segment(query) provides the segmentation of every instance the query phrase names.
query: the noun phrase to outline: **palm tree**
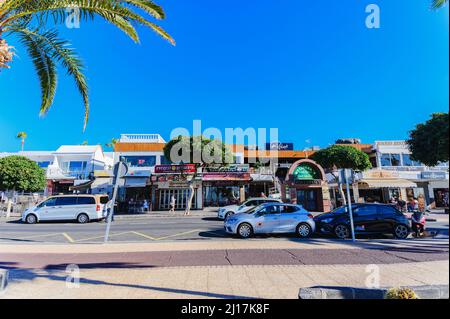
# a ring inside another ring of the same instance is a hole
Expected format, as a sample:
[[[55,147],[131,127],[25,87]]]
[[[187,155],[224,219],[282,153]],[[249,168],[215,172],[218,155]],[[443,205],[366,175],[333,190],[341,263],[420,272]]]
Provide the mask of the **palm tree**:
[[[21,139],[21,150],[23,153],[24,149],[25,140],[27,137],[27,133],[22,131],[17,134],[17,138],[20,139]]]
[[[434,9],[437,9],[442,7],[449,1],[447,0],[433,0],[432,3],[431,7]]]
[[[118,139],[114,138],[113,137],[109,143],[105,143],[105,146],[109,148],[113,148],[114,146],[118,141]]]
[[[57,83],[57,64],[59,63],[66,69],[68,74],[74,78],[76,86],[83,99],[85,110],[83,131],[86,127],[89,116],[89,103],[88,88],[85,77],[83,64],[68,41],[59,38],[56,29],[49,29],[45,27],[51,18],[55,25],[64,24],[70,13],[65,10],[69,8],[77,8],[81,19],[90,20],[97,16],[112,24],[124,32],[136,43],[140,41],[135,26],[142,25],[151,29],[175,46],[175,42],[171,36],[160,27],[148,19],[147,15],[159,20],[165,19],[165,11],[151,0],[41,0],[37,1],[25,0],[0,0],[0,69],[9,67],[13,57],[12,48],[1,35],[18,37],[20,41],[26,48],[35,67],[40,82],[41,98],[40,114],[45,115],[53,104]],[[138,9],[143,13],[138,13],[132,9]]]

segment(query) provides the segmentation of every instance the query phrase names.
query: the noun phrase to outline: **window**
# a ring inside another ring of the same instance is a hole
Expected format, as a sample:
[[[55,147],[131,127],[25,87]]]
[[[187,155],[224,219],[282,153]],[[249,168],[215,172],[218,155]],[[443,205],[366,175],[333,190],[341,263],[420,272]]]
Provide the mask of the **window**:
[[[69,165],[69,168],[70,172],[81,172],[85,171],[85,170],[87,166],[87,162],[85,161],[71,161]]]
[[[358,206],[354,208],[354,213],[358,215],[359,216],[366,216],[373,215],[377,214],[377,210],[376,206],[372,205],[365,205],[361,206]]]
[[[39,205],[38,206],[39,208],[44,207],[50,207],[55,206],[56,202],[56,198],[51,198],[43,202]]]
[[[121,160],[125,161],[129,166],[134,167],[151,167],[156,165],[156,156],[121,156]]]
[[[94,197],[78,197],[78,199],[77,204],[80,205],[93,205],[95,204],[95,200]]]
[[[401,154],[391,154],[391,165],[394,166],[401,166],[400,155]]]
[[[75,197],[60,197],[56,198],[56,206],[61,206],[76,205],[77,201],[77,198]]]
[[[279,213],[279,206],[274,206],[270,205],[272,206],[267,206],[263,208],[259,211],[259,213],[266,214],[275,214]]]
[[[47,167],[52,163],[49,161],[42,161],[40,162],[36,162],[38,166],[45,169],[45,168],[49,168]]]
[[[391,159],[390,154],[381,154],[381,159],[380,157],[381,165],[382,166],[392,166],[391,163]]]
[[[244,206],[250,207],[251,206],[255,206],[259,205],[256,200],[253,200],[249,201],[245,203],[244,202]]]
[[[293,213],[297,211],[298,209],[297,207],[293,206],[280,206],[280,209],[281,213]]]
[[[160,159],[161,165],[167,165],[172,164],[171,161],[168,160],[165,156],[161,156]]]

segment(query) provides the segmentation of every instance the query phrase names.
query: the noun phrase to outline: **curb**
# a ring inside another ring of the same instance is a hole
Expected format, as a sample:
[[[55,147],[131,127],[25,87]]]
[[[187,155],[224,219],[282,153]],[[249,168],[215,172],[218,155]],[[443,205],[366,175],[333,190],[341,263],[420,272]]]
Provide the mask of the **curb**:
[[[0,292],[3,292],[6,288],[8,284],[8,270],[4,269],[0,269]]]
[[[348,287],[312,287],[308,288],[300,288],[298,298],[301,299],[384,299],[389,288],[372,289]],[[404,288],[409,288],[413,289],[420,299],[449,299],[449,285],[428,285],[426,286],[413,286],[401,287]]]

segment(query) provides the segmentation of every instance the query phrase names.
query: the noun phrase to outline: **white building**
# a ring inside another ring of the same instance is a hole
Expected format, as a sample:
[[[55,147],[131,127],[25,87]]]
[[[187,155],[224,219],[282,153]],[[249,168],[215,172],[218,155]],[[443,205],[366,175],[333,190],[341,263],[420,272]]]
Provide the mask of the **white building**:
[[[102,189],[96,189],[93,184],[95,179],[96,172],[101,171],[111,171],[113,164],[113,158],[112,154],[105,154],[100,145],[91,146],[79,145],[63,145],[55,151],[27,151],[15,153],[1,153],[0,157],[15,155],[20,155],[35,161],[38,165],[46,170],[47,186],[45,193],[49,195],[61,193],[71,193],[75,191],[106,192],[111,188],[102,183],[103,187],[99,187]]]
[[[359,196],[365,199],[387,202],[391,197],[400,197],[405,200],[409,198],[423,196],[428,204],[435,203],[436,207],[448,207],[449,185],[449,166],[447,162],[434,167],[428,167],[418,162],[411,159],[411,153],[405,141],[401,140],[399,141],[376,141],[372,149],[375,153],[376,167],[362,174],[362,179],[359,183]]]

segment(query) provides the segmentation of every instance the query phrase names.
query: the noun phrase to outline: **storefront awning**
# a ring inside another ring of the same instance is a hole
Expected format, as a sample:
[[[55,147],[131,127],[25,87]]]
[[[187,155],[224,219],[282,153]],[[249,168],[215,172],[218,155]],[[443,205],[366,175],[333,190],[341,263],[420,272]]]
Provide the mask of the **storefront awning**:
[[[404,179],[363,179],[358,182],[360,188],[364,189],[365,188],[413,188],[417,187],[417,184],[408,180]]]
[[[91,180],[84,183],[69,187],[69,191],[82,191],[86,190],[90,188],[94,181],[95,180]]]

